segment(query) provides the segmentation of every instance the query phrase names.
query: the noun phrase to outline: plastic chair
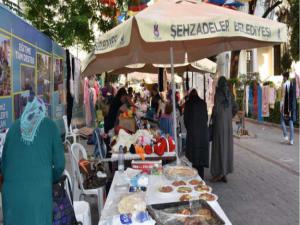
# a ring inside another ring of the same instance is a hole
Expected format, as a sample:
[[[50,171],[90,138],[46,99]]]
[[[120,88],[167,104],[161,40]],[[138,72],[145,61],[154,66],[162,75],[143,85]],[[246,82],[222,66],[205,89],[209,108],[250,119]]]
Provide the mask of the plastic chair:
[[[76,186],[74,181],[74,188],[78,187],[79,186],[79,200],[82,196],[89,195],[95,195],[97,196],[97,200],[99,217],[101,216],[101,212],[103,208],[106,194],[106,190],[105,186],[99,188],[93,189],[85,189],[83,183],[83,178],[78,165],[80,159],[84,159],[87,160],[87,154],[85,149],[82,145],[78,143],[74,143],[71,147],[72,160],[71,160],[73,171],[75,178],[79,185],[77,185]]]
[[[77,222],[81,222],[82,224],[83,225],[91,225],[91,215],[90,206],[88,202],[84,201],[73,201],[73,206]],[[70,183],[71,185],[72,183],[72,180],[69,173],[67,170],[64,170],[64,173],[67,177]],[[69,193],[69,188],[67,187],[68,183],[67,181],[65,184],[65,191],[66,189],[70,200],[74,198],[71,197],[72,193]],[[71,186],[70,188],[72,192],[72,184]]]
[[[77,129],[73,129],[71,124],[69,128],[68,126],[67,117],[68,116],[64,115],[63,118],[65,130],[65,139],[64,143],[65,143],[69,142],[69,138],[72,138],[73,139],[73,143],[76,143],[77,141],[77,137],[79,137],[79,130]]]
[[[8,132],[8,129],[4,130],[6,131],[0,133],[0,159],[2,157],[2,153],[5,141],[6,136]]]

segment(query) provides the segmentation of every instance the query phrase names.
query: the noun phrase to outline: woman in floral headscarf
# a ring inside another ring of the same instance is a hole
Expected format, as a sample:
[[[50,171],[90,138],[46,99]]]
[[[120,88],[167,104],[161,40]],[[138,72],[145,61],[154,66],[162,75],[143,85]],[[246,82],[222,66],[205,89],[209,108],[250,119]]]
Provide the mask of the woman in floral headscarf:
[[[59,132],[55,123],[46,117],[46,109],[45,105],[41,99],[34,97],[32,101],[28,102],[22,115],[20,120],[17,120],[10,128],[6,138],[3,151],[2,166],[2,172],[4,181],[2,191],[4,224],[11,225],[52,225],[52,184],[60,178],[65,166],[64,150]]]

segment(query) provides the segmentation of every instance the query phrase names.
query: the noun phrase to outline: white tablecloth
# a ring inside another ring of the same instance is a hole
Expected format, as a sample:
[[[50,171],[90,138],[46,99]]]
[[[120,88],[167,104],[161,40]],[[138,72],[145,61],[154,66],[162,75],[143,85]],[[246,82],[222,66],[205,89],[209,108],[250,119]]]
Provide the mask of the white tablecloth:
[[[128,153],[124,155],[125,160],[133,160],[140,159],[140,156],[137,154],[132,154]],[[163,159],[169,157],[174,157],[176,156],[175,152],[165,152],[163,156],[161,158]],[[146,159],[159,158],[161,157],[154,153],[153,153],[149,155],[145,154],[146,158]],[[113,153],[111,157],[112,161],[117,161],[118,159],[118,153]]]
[[[123,174],[117,171],[116,171],[104,208],[102,212],[101,218],[98,225],[119,225],[112,222],[112,217],[118,215],[118,209],[117,205],[121,198],[127,194],[128,194],[128,190],[129,186],[122,188],[117,188],[117,185],[126,183],[125,179]],[[149,176],[149,183],[148,188],[146,194],[146,199],[147,205],[154,204],[164,203],[177,201],[178,196],[175,194],[168,196],[162,196],[157,190],[158,187],[171,181],[169,181],[164,178],[164,176]],[[232,225],[228,218],[222,209],[217,201],[209,202],[209,204],[215,211],[224,221],[226,225]]]

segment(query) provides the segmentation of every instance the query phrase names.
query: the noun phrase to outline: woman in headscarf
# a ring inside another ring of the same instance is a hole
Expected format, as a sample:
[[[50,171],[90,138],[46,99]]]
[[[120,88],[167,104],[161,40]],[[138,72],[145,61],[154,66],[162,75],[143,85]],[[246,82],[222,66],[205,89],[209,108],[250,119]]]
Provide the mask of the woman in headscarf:
[[[208,126],[207,124],[208,120],[207,105],[203,100],[199,98],[197,91],[194,89],[190,92],[188,100],[185,105],[184,114],[184,122],[187,132],[186,155],[187,158],[191,161],[193,166],[197,169],[201,178],[204,178],[204,167],[209,167],[209,149],[208,130]]]
[[[46,117],[46,109],[45,105],[41,99],[34,97],[32,101],[28,102],[22,115],[20,120],[17,120],[10,128],[6,138],[3,151],[2,166],[2,172],[4,181],[2,192],[3,212],[4,224],[11,225],[52,225],[52,186],[54,182],[58,181],[62,174],[65,165],[64,150],[59,131],[56,125],[53,121]]]
[[[228,86],[226,78],[222,76],[218,81],[212,117],[213,131],[212,149],[211,158],[211,173],[213,177],[212,180],[214,182],[222,181],[227,182],[226,175],[233,172],[233,138],[232,119],[237,112],[237,106],[231,93]]]
[[[114,127],[116,123],[117,117],[118,116],[120,107],[127,101],[127,92],[125,88],[124,87],[120,89],[119,90],[116,95],[112,101],[112,103],[110,106],[108,114],[105,116],[104,121],[104,128],[105,134],[108,134],[109,131],[114,128]]]

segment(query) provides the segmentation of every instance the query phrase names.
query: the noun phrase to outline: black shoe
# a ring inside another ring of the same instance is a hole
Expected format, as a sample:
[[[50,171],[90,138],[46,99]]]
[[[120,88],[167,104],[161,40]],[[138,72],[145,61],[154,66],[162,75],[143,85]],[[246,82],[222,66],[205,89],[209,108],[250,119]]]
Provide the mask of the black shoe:
[[[222,182],[227,183],[227,179],[226,176],[223,176],[221,180]]]

